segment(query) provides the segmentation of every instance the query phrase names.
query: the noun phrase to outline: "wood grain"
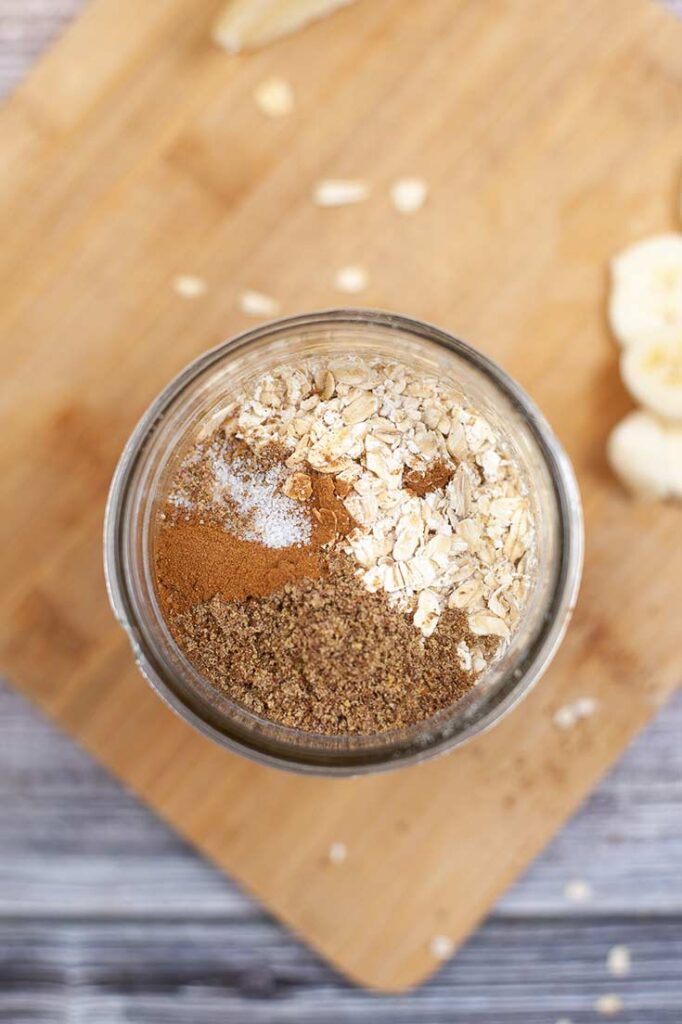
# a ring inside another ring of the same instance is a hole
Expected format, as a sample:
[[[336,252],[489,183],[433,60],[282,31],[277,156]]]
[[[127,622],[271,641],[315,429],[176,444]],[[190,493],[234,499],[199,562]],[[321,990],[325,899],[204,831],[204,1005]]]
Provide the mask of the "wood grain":
[[[644,3],[626,0],[618,22],[595,0],[580,6],[553,0],[528,17],[523,4],[425,1],[418,6],[381,0],[359,5],[255,57],[230,61],[207,46],[206,30],[217,4],[172,0],[124,15],[120,0],[96,0],[19,92],[4,115],[2,313],[9,392],[0,452],[7,551],[1,635],[3,665],[14,680],[208,856],[231,872],[353,978],[380,988],[403,989],[434,969],[428,943],[436,930],[460,940],[578,803],[601,773],[679,680],[675,612],[682,553],[672,542],[680,526],[677,510],[634,507],[610,481],[601,455],[605,433],[626,404],[613,372],[614,355],[601,320],[605,258],[632,237],[671,227],[679,148],[674,129],[680,101],[679,30],[671,18]],[[368,304],[399,308],[451,327],[500,359],[545,408],[576,463],[585,499],[588,539],[586,583],[573,628],[551,674],[524,707],[493,733],[455,756],[397,776],[335,783],[296,779],[242,763],[202,741],[167,713],[143,686],[106,606],[100,567],[101,509],[114,460],[130,427],[151,396],[186,360],[242,325],[234,297],[247,284],[278,295],[286,311],[332,304],[335,266],[362,257],[372,275]],[[375,198],[366,208],[333,212],[314,209],[307,198],[315,178],[328,174],[368,176]],[[258,79],[276,69],[290,75],[300,99],[296,114],[286,124],[261,122],[249,97]],[[418,219],[396,219],[384,198],[392,176],[422,173],[431,183],[430,202]],[[598,697],[602,714],[575,734],[556,736],[551,710],[580,692]],[[211,286],[202,303],[183,304],[168,287],[176,272],[201,273]],[[334,839],[346,840],[352,853],[342,871],[331,871],[324,854]],[[113,41],[100,61],[91,47],[105,36]]]
[[[177,923],[218,919],[235,922],[263,917],[252,901],[159,821],[75,745],[53,727],[17,693],[0,684],[0,918],[57,921],[74,918],[143,920],[171,918]],[[597,918],[608,923],[632,923],[652,917],[682,921],[682,747],[678,741],[682,722],[682,695],[678,695],[657,717],[569,823],[490,912],[497,919],[560,921],[567,917]],[[587,882],[593,894],[584,904],[566,898],[565,885],[574,878]]]
[[[440,1024],[553,1024],[563,1017],[584,1024],[602,1021],[594,1007],[599,996],[617,993],[623,1001],[621,1024],[679,1024],[679,988],[661,986],[661,979],[673,978],[682,953],[682,936],[678,925],[653,919],[642,924],[638,940],[631,943],[634,976],[616,982],[603,969],[609,948],[623,940],[624,926],[593,921],[527,924],[505,921],[487,924],[423,990],[394,998],[354,990],[330,991],[333,973],[309,954],[277,943],[276,925],[263,920],[231,928],[221,921],[188,923],[179,933],[162,920],[141,926],[122,921],[106,923],[73,921],[51,926],[28,921],[0,925],[0,977],[11,967],[15,982],[0,998],[9,1021],[63,1024],[66,1012],[91,1024],[185,1024],[189,1020],[212,1024],[300,1024],[345,1024],[370,1021],[374,1024]]]
[[[410,1024],[442,1024],[446,1021],[480,1020],[486,1024],[550,1024],[568,1013],[575,1022],[594,1022],[593,1004],[598,995],[615,991],[624,999],[623,1020],[644,1024],[671,1024],[682,1000],[679,955],[682,929],[682,751],[678,739],[682,721],[682,697],[677,697],[656,719],[570,823],[507,894],[457,956],[424,987],[398,998],[365,993],[348,985],[301,944],[276,925],[224,875],[207,864],[18,695],[0,684],[0,1020],[62,1021],[78,1012],[91,1024],[130,1020],[289,1024],[329,1022],[404,1020]],[[606,970],[606,952],[615,942],[629,945],[634,969],[628,979],[612,979]],[[593,897],[581,905],[565,900],[565,881],[579,877],[590,883]]]

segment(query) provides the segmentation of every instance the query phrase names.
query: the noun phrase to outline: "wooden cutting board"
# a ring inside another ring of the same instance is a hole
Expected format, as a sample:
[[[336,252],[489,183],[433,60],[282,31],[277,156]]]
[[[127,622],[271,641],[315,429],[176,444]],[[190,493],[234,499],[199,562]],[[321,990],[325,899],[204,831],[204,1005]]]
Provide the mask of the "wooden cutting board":
[[[207,30],[219,4],[210,0],[96,0],[28,79],[2,115],[1,234],[3,385],[0,466],[3,550],[0,641],[2,669],[18,686],[209,858],[239,880],[294,930],[358,983],[398,991],[423,980],[437,965],[429,944],[437,934],[461,941],[560,826],[679,680],[681,510],[634,504],[609,475],[603,455],[606,433],[627,408],[604,318],[607,256],[647,232],[674,230],[681,156],[682,27],[647,0],[600,1],[362,0],[333,18],[255,55],[230,58],[211,47]],[[491,733],[436,763],[380,777],[335,781],[290,776],[244,762],[201,738],[164,708],[143,682],[107,604],[101,568],[101,518],[110,475],[127,434],[151,398],[184,363],[245,325],[236,297],[246,286],[274,295],[286,313],[340,304],[332,283],[336,268],[358,261],[371,278],[364,302],[432,320],[473,341],[515,375],[543,407],[574,460],[584,497],[588,535],[584,587],[572,627],[554,666],[530,698]],[[355,207],[319,210],[309,200],[314,181],[327,176],[359,176],[372,184],[371,201]],[[289,118],[268,121],[253,105],[253,88],[271,73],[292,81],[298,104]],[[386,196],[391,180],[415,173],[430,182],[429,203],[412,218],[396,214]],[[600,701],[595,717],[566,733],[552,725],[553,711],[582,694]],[[206,295],[190,301],[174,294],[172,277],[197,273],[209,283]],[[334,840],[347,844],[347,862],[332,866],[326,852]]]

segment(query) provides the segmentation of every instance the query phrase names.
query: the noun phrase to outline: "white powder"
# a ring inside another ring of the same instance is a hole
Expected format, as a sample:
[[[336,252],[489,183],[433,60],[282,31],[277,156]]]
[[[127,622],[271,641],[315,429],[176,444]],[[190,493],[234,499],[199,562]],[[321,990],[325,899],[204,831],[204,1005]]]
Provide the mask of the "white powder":
[[[215,482],[214,501],[219,502],[227,497],[234,503],[239,514],[249,521],[250,527],[242,532],[243,539],[259,542],[267,547],[277,549],[299,544],[306,544],[310,541],[311,525],[308,517],[299,503],[282,493],[281,484],[286,474],[284,467],[275,465],[266,471],[249,475],[249,470],[239,458],[227,464],[222,457],[216,457],[212,466]]]

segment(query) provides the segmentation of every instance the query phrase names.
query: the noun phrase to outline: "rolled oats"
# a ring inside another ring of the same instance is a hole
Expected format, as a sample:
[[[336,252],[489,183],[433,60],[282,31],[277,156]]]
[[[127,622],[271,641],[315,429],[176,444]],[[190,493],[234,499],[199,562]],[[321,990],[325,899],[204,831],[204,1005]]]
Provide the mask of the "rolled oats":
[[[534,567],[534,526],[532,506],[519,468],[486,419],[469,407],[448,382],[419,373],[400,363],[350,354],[330,359],[312,357],[294,367],[284,364],[259,380],[257,388],[244,390],[227,408],[223,428],[256,447],[276,441],[290,452],[285,463],[295,471],[286,486],[297,492],[308,467],[345,483],[342,500],[358,527],[342,542],[342,550],[355,558],[363,584],[369,592],[383,589],[398,608],[412,615],[416,627],[427,637],[435,630],[444,608],[465,611],[472,635],[500,640],[500,651],[510,637],[526,600]],[[442,462],[448,483],[420,496],[405,488],[406,481]],[[459,662],[478,671],[488,663],[485,649],[460,649]]]
[[[419,596],[417,604],[417,609],[414,616],[414,623],[421,631],[426,636],[431,635],[436,628],[440,614],[441,608],[441,603],[437,594],[431,590],[423,590]]]
[[[342,418],[347,425],[353,425],[359,423],[368,419],[375,413],[377,404],[376,399],[368,392],[363,392],[360,396],[353,400],[343,411]]]

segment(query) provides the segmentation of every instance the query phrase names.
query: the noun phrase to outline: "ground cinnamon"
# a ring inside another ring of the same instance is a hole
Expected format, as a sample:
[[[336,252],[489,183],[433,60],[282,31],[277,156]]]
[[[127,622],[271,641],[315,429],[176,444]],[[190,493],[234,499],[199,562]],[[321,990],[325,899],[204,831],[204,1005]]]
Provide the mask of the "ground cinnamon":
[[[309,498],[301,503],[311,518],[311,539],[307,545],[293,545],[277,549],[238,536],[223,526],[187,513],[179,516],[176,507],[168,506],[158,529],[155,541],[155,567],[160,600],[166,612],[181,612],[195,604],[205,602],[217,595],[226,600],[241,600],[249,596],[263,597],[286,584],[306,577],[317,579],[322,572],[321,549],[339,537],[347,535],[356,525],[336,493],[331,477],[311,471],[306,474],[311,486],[300,493],[309,493]]]
[[[237,600],[252,596],[265,596],[284,584],[306,576],[317,578],[320,574],[319,546],[291,547],[274,550],[254,541],[244,540],[214,524],[179,523],[172,525],[162,524],[156,539],[156,572],[160,596],[166,610],[182,611],[194,604],[207,601],[217,594],[226,600]]]

